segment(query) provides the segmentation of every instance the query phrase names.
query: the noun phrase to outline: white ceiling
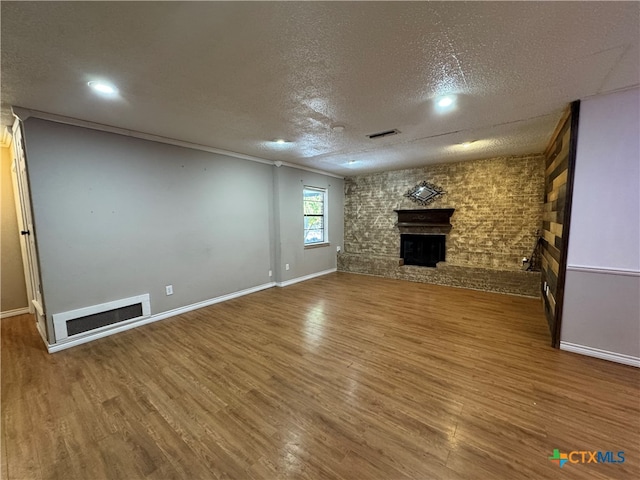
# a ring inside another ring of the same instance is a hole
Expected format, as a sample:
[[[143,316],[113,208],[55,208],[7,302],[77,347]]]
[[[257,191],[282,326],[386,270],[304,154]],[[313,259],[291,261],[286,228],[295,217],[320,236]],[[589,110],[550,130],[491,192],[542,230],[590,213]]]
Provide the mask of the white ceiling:
[[[278,160],[346,175],[450,161],[542,152],[567,102],[640,84],[640,2],[256,2],[38,2],[2,2],[2,124],[9,124],[12,105],[181,140],[272,160]],[[119,87],[119,96],[109,101],[92,93],[86,83],[93,79],[109,80]],[[435,112],[433,99],[444,94],[458,94],[457,107],[445,115]],[[371,141],[365,135],[396,128],[401,134]],[[283,137],[292,143],[277,145],[269,140]],[[347,128],[337,133],[329,127],[337,122]],[[458,144],[471,140],[477,141],[465,150]]]

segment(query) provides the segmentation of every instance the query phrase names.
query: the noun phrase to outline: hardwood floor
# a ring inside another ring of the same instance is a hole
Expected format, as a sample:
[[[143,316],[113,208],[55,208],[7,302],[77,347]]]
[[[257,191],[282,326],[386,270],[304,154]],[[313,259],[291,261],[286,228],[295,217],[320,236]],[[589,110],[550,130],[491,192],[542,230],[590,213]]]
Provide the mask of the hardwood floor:
[[[2,319],[2,479],[256,479],[289,478],[326,479],[503,479],[533,478],[609,479],[640,478],[640,370],[552,349],[540,300],[341,273],[336,273],[284,288],[273,288],[51,355],[47,354],[29,316]],[[548,459],[555,448],[564,451],[624,451],[624,464],[566,463],[562,469]]]

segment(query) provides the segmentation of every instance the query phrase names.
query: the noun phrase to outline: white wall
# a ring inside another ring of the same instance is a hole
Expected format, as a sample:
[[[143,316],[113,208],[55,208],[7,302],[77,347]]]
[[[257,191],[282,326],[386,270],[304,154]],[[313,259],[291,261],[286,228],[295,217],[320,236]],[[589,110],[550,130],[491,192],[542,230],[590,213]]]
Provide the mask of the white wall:
[[[581,102],[576,165],[575,171],[568,264],[574,266],[601,267],[636,271],[640,270],[640,193],[640,161],[639,157],[640,127],[639,122],[640,88],[628,91],[593,98]]]
[[[276,233],[280,234],[276,219],[274,166],[231,157],[32,118],[25,120],[25,140],[46,313],[51,333],[51,315],[146,293],[151,296],[151,313],[156,314],[273,282],[268,270],[275,270]],[[327,261],[309,262],[291,259],[296,277],[330,268]],[[302,195],[296,200],[289,196],[288,178],[278,182],[283,197],[302,206]],[[288,242],[283,251],[302,249],[302,231],[301,227],[297,244]],[[342,223],[342,203],[337,196],[334,221]],[[282,222],[289,226],[288,207],[279,213]],[[174,295],[165,295],[165,286],[172,284]],[[286,225],[282,237],[287,239],[293,235]]]
[[[581,101],[570,230],[561,342],[629,356],[640,359],[640,302],[639,298],[640,268],[640,89],[636,89],[591,98]]]

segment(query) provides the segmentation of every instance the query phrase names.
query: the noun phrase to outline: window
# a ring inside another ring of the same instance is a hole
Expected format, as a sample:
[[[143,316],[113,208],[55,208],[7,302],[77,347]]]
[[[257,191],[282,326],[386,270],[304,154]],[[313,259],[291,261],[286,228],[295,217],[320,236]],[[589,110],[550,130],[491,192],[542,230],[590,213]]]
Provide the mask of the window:
[[[309,246],[328,242],[327,234],[326,215],[326,189],[310,187],[304,187],[303,192],[304,226],[304,245]]]

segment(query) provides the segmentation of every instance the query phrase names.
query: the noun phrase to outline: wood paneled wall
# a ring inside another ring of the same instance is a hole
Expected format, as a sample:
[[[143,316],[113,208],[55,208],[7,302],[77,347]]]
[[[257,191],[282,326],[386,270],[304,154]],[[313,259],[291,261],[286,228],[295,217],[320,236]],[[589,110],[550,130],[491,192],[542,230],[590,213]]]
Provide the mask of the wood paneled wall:
[[[577,122],[579,110],[579,102],[573,102],[562,116],[545,152],[545,199],[543,215],[542,247],[541,264],[542,270],[541,287],[546,316],[552,336],[552,342],[555,347],[559,346],[562,307],[570,215],[574,164],[575,158],[575,146],[577,138]]]

